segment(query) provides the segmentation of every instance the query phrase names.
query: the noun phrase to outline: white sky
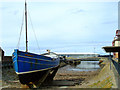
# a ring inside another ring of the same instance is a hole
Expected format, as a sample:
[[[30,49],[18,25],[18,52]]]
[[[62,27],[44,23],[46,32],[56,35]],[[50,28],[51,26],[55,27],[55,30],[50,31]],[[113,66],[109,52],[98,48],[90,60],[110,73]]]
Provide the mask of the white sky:
[[[112,41],[115,35],[115,32],[118,28],[118,2],[88,2],[79,2],[75,1],[69,2],[66,0],[66,2],[62,1],[63,2],[54,2],[56,1],[48,2],[39,1],[35,2],[28,2],[28,8],[29,14],[32,20],[32,22],[38,41],[41,51],[49,48],[53,50],[54,51],[61,52],[67,52],[67,50],[71,52],[81,52],[79,48],[83,48],[82,53],[85,49],[85,52],[90,52],[94,49],[90,50],[91,47],[90,48],[86,50],[86,46],[87,47],[91,46],[100,49],[96,49],[98,53],[103,53],[101,46],[107,46],[105,45],[111,46]],[[0,45],[5,51],[6,55],[11,55],[14,49],[15,49],[18,42],[19,35],[21,26],[24,7],[24,2],[11,2],[5,1],[7,2],[1,2],[0,5],[0,20],[1,18],[0,26],[0,30],[1,32],[0,37],[1,37],[0,41]],[[28,30],[29,48],[31,48],[31,51],[37,47],[36,45],[35,39],[32,28],[30,23],[30,19],[28,16]],[[20,45],[21,49],[24,50],[25,44],[24,27],[23,30]],[[75,48],[70,51],[68,45],[72,45],[72,49],[73,47]],[[66,47],[69,49],[62,49]],[[77,44],[77,49],[76,47]]]

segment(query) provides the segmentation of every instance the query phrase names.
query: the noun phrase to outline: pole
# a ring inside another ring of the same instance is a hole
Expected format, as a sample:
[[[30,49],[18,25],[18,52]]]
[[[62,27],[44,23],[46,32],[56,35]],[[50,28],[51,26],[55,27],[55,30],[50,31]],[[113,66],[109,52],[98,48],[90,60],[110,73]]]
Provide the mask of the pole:
[[[26,52],[28,52],[28,46],[27,33],[27,5],[26,0],[25,1],[25,25],[26,37]]]
[[[118,52],[118,62],[120,65],[120,52]]]
[[[111,69],[111,51],[109,56],[110,64],[110,71]]]
[[[118,73],[120,73],[120,52],[118,52]],[[120,82],[120,74],[118,74],[118,87],[120,90],[120,84],[119,86]]]

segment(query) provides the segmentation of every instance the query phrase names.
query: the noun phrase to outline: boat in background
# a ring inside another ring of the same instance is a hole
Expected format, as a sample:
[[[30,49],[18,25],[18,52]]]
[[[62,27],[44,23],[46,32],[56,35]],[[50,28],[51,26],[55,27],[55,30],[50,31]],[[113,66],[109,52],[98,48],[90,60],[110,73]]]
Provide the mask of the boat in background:
[[[21,83],[21,84],[25,84],[29,86],[30,87],[31,87],[30,84],[31,82],[36,85],[39,84],[35,82],[40,82],[38,83],[40,84],[44,82],[45,80],[49,81],[47,80],[52,80],[54,77],[58,69],[59,65],[59,61],[60,61],[58,56],[56,55],[58,54],[52,53],[48,50],[48,53],[39,55],[37,54],[32,53],[28,52],[28,48],[27,33],[27,5],[25,0],[25,16],[26,32],[26,51],[20,51],[17,49],[15,49],[12,55],[12,58],[14,66],[15,71],[19,77],[19,79]]]

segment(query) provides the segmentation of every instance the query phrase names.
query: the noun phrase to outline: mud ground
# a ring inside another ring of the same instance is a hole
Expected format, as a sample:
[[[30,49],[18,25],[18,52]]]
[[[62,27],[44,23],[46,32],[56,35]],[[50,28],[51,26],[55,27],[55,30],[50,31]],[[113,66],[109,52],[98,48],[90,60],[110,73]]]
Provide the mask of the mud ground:
[[[56,74],[56,76],[55,76],[53,81],[51,82],[46,83],[40,88],[57,88],[55,87],[60,88],[71,86],[73,86],[80,85],[80,86],[85,83],[87,83],[87,79],[88,80],[92,78],[97,75],[98,75],[98,74],[100,70],[94,71],[69,71],[65,69],[69,67],[67,66],[60,68]],[[15,72],[13,68],[6,68],[2,69],[2,88],[23,88],[18,79],[18,77]]]

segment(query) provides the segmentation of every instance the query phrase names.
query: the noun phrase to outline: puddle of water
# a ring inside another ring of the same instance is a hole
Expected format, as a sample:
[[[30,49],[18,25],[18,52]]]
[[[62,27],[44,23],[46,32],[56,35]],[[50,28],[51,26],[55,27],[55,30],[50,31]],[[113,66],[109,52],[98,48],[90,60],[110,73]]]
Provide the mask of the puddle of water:
[[[80,61],[82,62],[78,65],[74,66],[72,64],[71,68],[66,69],[69,71],[95,71],[99,69],[100,67],[98,63],[100,62],[98,61]]]

